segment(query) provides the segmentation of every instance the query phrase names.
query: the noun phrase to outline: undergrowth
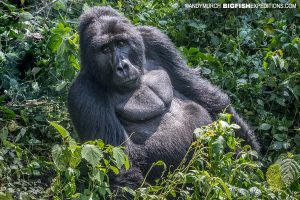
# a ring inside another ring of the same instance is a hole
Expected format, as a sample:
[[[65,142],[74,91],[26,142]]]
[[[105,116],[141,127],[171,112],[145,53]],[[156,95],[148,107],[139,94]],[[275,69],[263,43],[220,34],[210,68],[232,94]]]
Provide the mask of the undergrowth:
[[[99,141],[92,141],[82,144],[76,142],[76,134],[66,134],[74,132],[66,108],[66,95],[71,82],[80,68],[77,27],[79,15],[91,6],[100,5],[109,5],[125,15],[136,25],[145,25],[156,26],[170,37],[190,67],[199,70],[202,75],[227,92],[238,111],[251,125],[260,140],[263,150],[259,156],[248,147],[241,145],[240,140],[234,137],[233,129],[238,127],[229,123],[226,116],[206,127],[201,127],[195,131],[195,141],[191,147],[192,159],[183,163],[173,173],[166,170],[163,177],[154,185],[143,184],[138,190],[123,189],[139,199],[161,199],[173,197],[179,199],[299,199],[300,111],[300,25],[299,2],[292,0],[283,0],[282,3],[297,3],[297,9],[187,9],[184,4],[193,1],[157,0],[102,1],[88,0],[1,0],[0,6],[0,200],[17,199],[98,199],[111,194],[107,173],[115,174],[128,167],[128,161],[121,147],[108,146]],[[217,0],[205,2],[218,3],[229,3],[234,1]],[[260,3],[265,1],[255,0],[250,3]],[[158,161],[155,165],[165,166]]]

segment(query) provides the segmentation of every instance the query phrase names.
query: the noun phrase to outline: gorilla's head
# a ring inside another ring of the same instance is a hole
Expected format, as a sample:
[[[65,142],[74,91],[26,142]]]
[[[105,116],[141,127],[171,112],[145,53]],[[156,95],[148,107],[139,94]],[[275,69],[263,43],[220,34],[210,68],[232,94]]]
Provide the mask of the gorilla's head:
[[[79,26],[82,72],[89,74],[104,87],[114,87],[122,90],[135,88],[139,84],[141,75],[142,75],[145,61],[144,48],[143,40],[141,36],[134,26],[124,17],[120,16],[116,11],[109,7],[95,7],[82,15],[80,19],[80,26]]]

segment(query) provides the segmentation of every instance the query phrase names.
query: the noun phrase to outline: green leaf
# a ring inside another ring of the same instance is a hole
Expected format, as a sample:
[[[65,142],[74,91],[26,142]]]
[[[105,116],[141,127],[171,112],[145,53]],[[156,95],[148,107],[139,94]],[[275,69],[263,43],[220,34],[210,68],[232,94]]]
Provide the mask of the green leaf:
[[[80,70],[80,66],[78,60],[74,55],[70,55],[68,58],[69,61],[72,67],[74,67],[78,72]]]
[[[293,155],[293,159],[300,165],[300,154],[295,154],[297,155]]]
[[[218,157],[223,154],[224,149],[224,145],[225,141],[223,137],[224,136],[220,136],[211,144],[211,148],[213,155],[213,156],[217,156]]]
[[[274,22],[276,20],[272,17],[267,20],[267,24],[270,24]]]
[[[161,20],[160,19],[159,24],[165,26],[168,22],[165,20]]]
[[[67,148],[64,147],[59,145],[54,145],[52,149],[52,157],[55,165],[58,170],[63,171],[66,169],[69,163],[70,157],[70,153]]]
[[[50,124],[51,125],[59,132],[63,139],[64,138],[69,137],[70,136],[68,131],[61,126],[55,122],[49,122]]]
[[[251,73],[249,76],[249,78],[257,79],[259,76],[259,74],[255,73]]]
[[[31,74],[34,76],[35,76],[43,69],[39,67],[35,67],[31,70]]]
[[[8,132],[8,131],[7,127],[3,127],[0,132],[0,139],[2,142],[7,140]]]
[[[294,159],[290,158],[285,158],[287,159],[279,159],[276,163],[272,165],[268,168],[266,176],[267,176],[267,181],[274,191],[275,190],[279,190],[285,187],[288,187],[297,180],[300,176],[300,166]]]
[[[113,157],[117,167],[120,169],[125,163],[125,159],[126,155],[123,150],[119,147],[115,147],[112,149]]]
[[[268,68],[268,62],[264,61],[263,63],[263,67],[266,71]]]
[[[219,123],[223,129],[225,129],[230,127],[229,123],[225,122],[227,121],[219,120]]]
[[[128,170],[130,166],[130,164],[129,159],[127,155],[125,155],[125,161],[124,166],[126,170]]]
[[[110,168],[115,174],[119,174],[119,169],[116,167],[111,165]]]
[[[81,161],[81,150],[80,146],[76,146],[78,147],[73,151],[71,151],[71,154],[69,163],[70,167],[75,168],[78,166]]]
[[[283,142],[277,141],[276,141],[272,143],[269,148],[273,150],[279,150],[283,148]]]
[[[271,125],[266,123],[264,123],[260,125],[259,128],[261,130],[269,130],[271,127]]]
[[[235,150],[236,144],[235,139],[231,134],[229,137],[228,135],[226,142],[229,148],[233,150]]]
[[[19,14],[19,19],[22,21],[28,21],[34,18],[33,17],[31,14],[32,13],[27,12],[23,12]]]
[[[61,36],[59,35],[52,35],[48,44],[48,48],[54,53],[58,52],[58,49],[59,51],[61,45],[62,45],[63,40]]]
[[[5,61],[5,55],[0,49],[0,61]]]
[[[62,81],[58,81],[60,82],[56,85],[55,90],[58,92],[62,90],[64,87],[65,89],[65,87],[67,84],[67,82],[63,80]]]
[[[300,146],[300,136],[298,135],[297,134],[294,138],[294,143],[295,141],[296,145]]]
[[[298,163],[293,159],[286,159],[282,161],[281,162],[281,172],[282,180],[286,186],[289,186],[295,181],[299,178],[300,174],[300,167]]]
[[[101,182],[102,184],[106,175],[104,172],[96,168],[93,170],[93,178],[101,184]]]
[[[105,145],[106,144],[102,141],[104,140],[99,139],[98,140],[94,140],[94,144],[99,148],[102,150],[104,149]]]
[[[75,169],[74,169],[70,167],[68,167],[64,174],[65,174],[65,177],[68,178],[66,179],[70,181],[71,180],[75,177],[76,177],[77,174]],[[78,171],[77,169],[78,173],[80,173],[79,169]]]
[[[194,20],[190,20],[188,25],[194,28],[195,28],[200,31],[204,31],[207,27],[207,25],[202,23],[201,22],[197,20],[198,21]]]
[[[231,120],[231,118],[234,116],[232,114],[226,113],[220,113],[219,116],[220,119],[225,121],[229,124],[230,124]],[[226,126],[227,128],[228,126],[229,125]]]
[[[199,49],[197,48],[191,47],[190,49],[189,47],[188,53],[191,54],[198,53],[199,51]]]
[[[14,111],[4,106],[0,106],[0,111],[2,111],[4,119],[15,119],[16,117],[16,115]]]
[[[287,139],[287,135],[285,134],[276,134],[273,136],[277,141],[281,141],[282,142],[286,140]]]
[[[100,159],[103,158],[103,154],[101,150],[94,145],[88,144],[84,144],[82,148],[81,153],[82,158],[84,158],[90,164],[94,167],[95,165],[99,163]]]
[[[281,172],[280,164],[272,164],[274,165],[270,165],[267,171],[266,176],[268,184],[270,185],[273,190],[280,190],[284,185],[282,181]]]
[[[2,192],[0,190],[0,200],[13,200],[13,196],[12,198],[11,194]]]
[[[230,128],[235,129],[237,130],[241,128],[238,124],[232,124],[231,123]]]
[[[64,191],[66,195],[66,196],[70,196],[74,194],[76,191],[76,186],[75,179],[72,179],[71,181],[67,183],[64,187]]]
[[[218,178],[217,177],[217,182],[222,186],[228,199],[231,200],[232,199],[231,194],[229,189],[222,179]]]
[[[238,79],[237,82],[238,87],[239,86],[247,84],[247,80],[245,79]]]
[[[110,188],[104,187],[98,187],[98,190],[97,190],[99,193],[103,198],[104,200],[107,195],[105,194],[110,194],[111,193],[109,189]]]
[[[285,102],[285,98],[278,97],[277,96],[275,100],[279,105],[284,106],[286,106]]]

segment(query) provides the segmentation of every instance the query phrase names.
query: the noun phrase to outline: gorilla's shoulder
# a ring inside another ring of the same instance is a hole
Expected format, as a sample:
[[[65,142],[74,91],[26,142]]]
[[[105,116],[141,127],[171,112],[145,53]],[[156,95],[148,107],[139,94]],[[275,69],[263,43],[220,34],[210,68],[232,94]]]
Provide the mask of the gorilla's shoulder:
[[[171,41],[168,36],[159,30],[158,28],[150,26],[137,26],[137,30],[139,31],[143,38],[148,39],[148,40],[151,39],[156,41],[160,41],[162,43],[166,43],[166,42],[171,44]]]
[[[185,62],[181,57],[176,48],[174,44],[169,37],[157,28],[149,26],[138,26],[137,29],[142,37],[144,42],[146,58],[149,59],[154,59],[158,65],[163,66],[167,67],[165,68],[170,68],[171,72],[175,68],[181,68],[185,66],[186,66]]]

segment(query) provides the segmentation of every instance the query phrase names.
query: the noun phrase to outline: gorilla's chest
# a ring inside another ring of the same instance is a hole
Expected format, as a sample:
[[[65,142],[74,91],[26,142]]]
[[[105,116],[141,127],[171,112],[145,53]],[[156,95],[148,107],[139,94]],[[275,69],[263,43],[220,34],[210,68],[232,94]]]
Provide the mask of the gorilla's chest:
[[[147,156],[150,160],[146,163],[151,163],[157,160],[164,160],[166,163],[174,165],[180,163],[191,143],[193,139],[193,133],[194,129],[202,125],[206,125],[211,123],[211,118],[207,111],[198,104],[188,99],[172,88],[171,82],[166,72],[162,70],[153,70],[142,77],[141,86],[137,89],[129,94],[124,95],[119,97],[119,102],[116,107],[116,111],[119,119],[125,129],[132,144],[138,146],[139,149],[143,149],[141,155],[136,157],[142,157],[146,152]]]
[[[119,117],[123,120],[131,122],[137,122],[146,121],[152,119],[161,115],[168,110],[173,97],[173,89],[169,78],[166,72],[159,70],[155,70],[150,72],[143,76],[139,88],[127,94],[119,96],[119,100],[116,107],[116,111]]]
[[[133,142],[137,144],[145,144],[145,142],[151,142],[151,138],[158,137],[155,141],[160,140],[165,137],[170,140],[170,135],[174,134],[174,139],[181,140],[182,135],[192,135],[194,129],[201,125],[205,125],[211,122],[208,112],[198,104],[186,98],[175,90],[173,90],[168,74],[163,70],[153,70],[144,75],[141,82],[140,87],[130,93],[118,97],[119,101],[116,107],[116,111],[119,119]],[[191,140],[191,136],[189,136],[189,141]]]

